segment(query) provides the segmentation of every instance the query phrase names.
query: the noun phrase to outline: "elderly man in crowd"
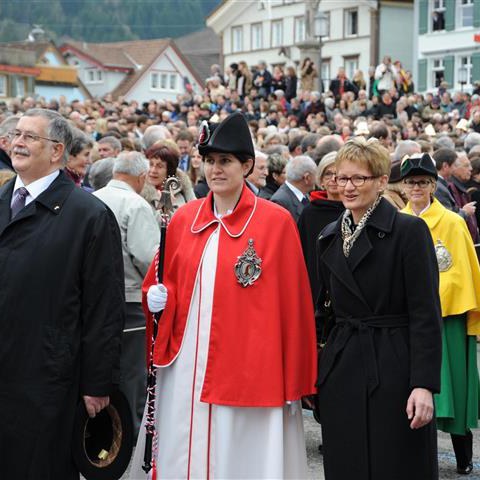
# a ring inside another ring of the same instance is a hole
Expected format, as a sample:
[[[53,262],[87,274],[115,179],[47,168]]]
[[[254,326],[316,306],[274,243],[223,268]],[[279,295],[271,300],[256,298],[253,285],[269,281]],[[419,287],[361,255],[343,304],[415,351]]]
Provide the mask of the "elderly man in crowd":
[[[18,478],[36,480],[78,479],[78,473],[72,461],[71,448],[74,414],[78,400],[83,401],[89,415],[93,417],[109,404],[109,396],[118,380],[118,366],[124,317],[124,288],[120,234],[114,215],[103,203],[75,185],[62,171],[72,139],[70,127],[63,117],[51,110],[31,109],[24,114],[11,134],[12,164],[18,175],[0,189],[0,271],[2,290],[0,297],[0,385],[0,468],[2,479]]]
[[[98,146],[98,152],[101,158],[105,158],[109,157],[113,158],[118,156],[122,149],[121,141],[112,136],[107,136],[102,138],[97,142]]]
[[[271,198],[271,201],[280,205],[287,209],[291,214],[296,222],[297,222],[303,209],[309,202],[308,194],[315,188],[315,180],[316,164],[309,156],[303,155],[292,158],[286,167],[286,180],[279,188]]]
[[[268,156],[260,151],[256,150],[255,153],[255,164],[252,173],[247,177],[247,181],[248,185],[255,194],[258,195],[260,190],[266,186],[266,180],[268,173]]]
[[[462,210],[466,205],[471,207],[475,213],[476,207],[475,202],[471,202],[471,198],[467,190],[466,185],[471,177],[472,169],[472,165],[465,152],[458,152],[456,160],[453,163],[451,167],[451,175],[449,188],[458,207]],[[467,224],[474,243],[478,243],[479,237],[478,227],[475,215],[468,215],[466,219]]]
[[[15,129],[19,119],[19,117],[10,117],[4,120],[0,125],[0,169],[13,170],[10,155],[10,138],[8,134],[11,130]]]
[[[125,282],[126,318],[122,346],[121,369],[121,388],[128,400],[132,411],[136,434],[138,433],[145,402],[146,377],[145,364],[145,321],[141,304],[141,285],[159,244],[159,228],[151,207],[140,195],[144,185],[149,164],[140,152],[126,152],[121,154],[114,160],[113,179],[103,188],[93,194],[99,198],[114,212],[121,232]]]

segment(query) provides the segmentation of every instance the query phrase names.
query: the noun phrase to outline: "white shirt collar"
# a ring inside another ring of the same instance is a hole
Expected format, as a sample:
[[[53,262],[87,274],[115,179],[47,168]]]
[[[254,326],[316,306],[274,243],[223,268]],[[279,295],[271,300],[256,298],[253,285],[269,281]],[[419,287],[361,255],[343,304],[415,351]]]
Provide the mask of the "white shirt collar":
[[[19,188],[23,187],[27,188],[29,193],[25,201],[26,206],[34,200],[50,186],[57,177],[61,171],[57,170],[46,176],[40,178],[31,183],[26,187],[18,174],[15,181],[15,183],[12,198],[12,204],[16,193]]]
[[[299,201],[302,202],[303,199],[306,198],[304,194],[296,187],[287,181],[285,181],[285,183],[289,189],[293,192]]]

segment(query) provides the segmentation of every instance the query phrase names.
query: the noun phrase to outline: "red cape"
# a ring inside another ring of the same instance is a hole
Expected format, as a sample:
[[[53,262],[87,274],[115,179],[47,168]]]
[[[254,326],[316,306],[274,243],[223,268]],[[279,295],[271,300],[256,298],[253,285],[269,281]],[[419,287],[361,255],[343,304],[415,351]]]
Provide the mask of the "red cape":
[[[282,406],[287,401],[292,401],[313,393],[316,379],[316,344],[314,314],[308,279],[296,226],[290,214],[281,207],[255,196],[249,189],[244,187],[240,200],[233,213],[219,220],[213,214],[211,192],[205,199],[190,202],[176,212],[168,228],[164,281],[168,291],[168,302],[161,319],[154,350],[154,363],[158,366],[167,366],[174,361],[181,347],[197,272],[206,243],[213,231],[220,225],[219,245],[207,367],[201,398],[204,402],[223,405],[258,407]],[[261,259],[262,274],[252,286],[244,287],[236,280],[234,265],[247,248],[249,239],[253,239],[256,252]],[[155,281],[155,267],[152,263],[143,285],[143,304],[147,319],[147,339],[151,338],[152,324],[146,301],[146,292]]]

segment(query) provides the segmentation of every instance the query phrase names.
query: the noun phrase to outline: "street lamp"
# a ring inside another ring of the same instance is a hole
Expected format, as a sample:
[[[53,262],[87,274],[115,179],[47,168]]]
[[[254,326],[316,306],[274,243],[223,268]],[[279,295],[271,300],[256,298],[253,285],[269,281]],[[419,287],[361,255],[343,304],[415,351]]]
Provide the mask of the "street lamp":
[[[468,73],[467,69],[465,66],[461,66],[458,70],[458,82],[460,83],[461,87],[461,92],[463,92],[464,85],[467,83],[467,79]]]
[[[323,92],[322,71],[322,37],[326,37],[329,33],[329,19],[327,15],[323,12],[318,10],[314,17],[314,36],[318,39],[319,43],[318,62],[318,78],[319,92],[322,93]]]

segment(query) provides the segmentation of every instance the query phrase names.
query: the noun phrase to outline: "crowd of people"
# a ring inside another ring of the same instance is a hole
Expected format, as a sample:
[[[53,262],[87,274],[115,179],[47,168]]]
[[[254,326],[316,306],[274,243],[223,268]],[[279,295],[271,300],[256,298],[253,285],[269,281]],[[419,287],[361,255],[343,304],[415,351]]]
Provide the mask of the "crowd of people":
[[[307,57],[297,68],[275,66],[271,72],[264,61],[252,69],[244,62],[230,64],[225,72],[214,64],[203,93],[182,94],[174,101],[154,99],[144,103],[111,98],[66,101],[27,97],[0,104],[0,185],[7,184],[0,191],[0,262],[19,262],[13,282],[4,277],[21,305],[25,271],[48,271],[48,261],[57,262],[57,240],[74,235],[76,223],[87,223],[61,259],[76,255],[66,274],[59,266],[57,292],[64,294],[65,306],[52,310],[52,296],[43,297],[45,279],[41,275],[33,283],[45,328],[31,324],[32,311],[24,306],[7,317],[19,339],[29,329],[45,342],[38,347],[27,342],[38,365],[19,361],[16,380],[4,367],[1,378],[14,392],[0,397],[6,406],[0,445],[11,445],[11,463],[5,462],[5,472],[14,472],[20,440],[16,425],[25,426],[34,454],[21,473],[26,478],[75,478],[75,469],[66,460],[56,465],[45,448],[70,434],[68,411],[80,395],[91,417],[107,406],[112,384],[119,384],[130,404],[137,437],[141,429],[146,397],[145,328],[154,313],[164,311],[152,358],[158,366],[157,381],[166,392],[157,406],[157,421],[162,424],[155,460],[163,471],[159,477],[203,477],[211,468],[218,477],[304,478],[307,470],[299,401],[312,408],[316,382],[327,479],[359,478],[364,479],[399,478],[437,479],[435,426],[451,434],[459,474],[473,471],[471,429],[477,426],[480,389],[476,364],[476,335],[480,333],[480,271],[473,244],[479,243],[480,200],[480,87],[471,92],[451,92],[443,82],[435,93],[415,93],[411,74],[387,55],[379,65],[349,79],[342,67],[328,85],[320,85],[314,62]],[[62,429],[40,446],[37,431],[19,420],[25,408],[34,408],[59,381],[61,386],[50,400],[59,408],[42,412],[43,430],[62,419]],[[158,283],[158,248],[166,203],[173,213],[166,247],[165,281]],[[47,233],[55,217],[63,218],[64,209],[73,214],[64,230]],[[37,235],[43,229],[46,240],[34,242],[32,253],[19,236]],[[11,344],[0,352],[11,363],[22,356]],[[316,342],[327,344],[316,377]],[[132,472],[141,479],[141,458],[134,459]],[[166,199],[165,183],[170,177],[176,180]],[[18,412],[15,400],[23,394],[27,399]],[[65,310],[71,316],[66,334],[63,328]],[[285,442],[270,443],[272,430]],[[28,251],[28,262],[13,260]],[[61,453],[69,458],[69,446],[64,442]],[[28,394],[23,388],[38,374]],[[100,372],[95,355],[105,359]],[[36,248],[47,252],[40,262]],[[38,371],[44,361],[49,375]],[[345,428],[355,431],[345,441]],[[3,309],[14,308],[5,299]],[[63,353],[52,353],[59,344]]]

